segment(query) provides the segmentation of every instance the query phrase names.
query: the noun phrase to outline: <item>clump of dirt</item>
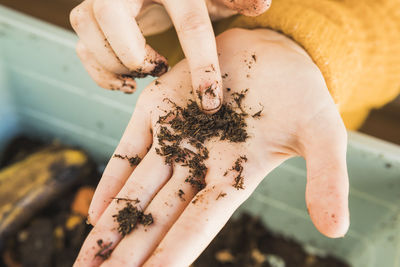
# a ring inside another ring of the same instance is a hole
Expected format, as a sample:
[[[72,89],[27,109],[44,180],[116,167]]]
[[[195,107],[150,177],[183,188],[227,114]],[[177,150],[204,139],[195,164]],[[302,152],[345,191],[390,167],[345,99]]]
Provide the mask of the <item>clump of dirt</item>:
[[[179,189],[178,194],[179,198],[183,201],[185,201],[185,198],[183,197],[185,193],[184,192],[182,189]]]
[[[171,102],[175,108],[166,115],[159,118],[158,122],[161,124],[166,124],[170,126],[180,138],[184,138],[193,139],[201,143],[214,137],[219,137],[220,140],[227,140],[233,142],[245,142],[249,136],[248,135],[246,129],[247,126],[244,115],[234,110],[230,104],[223,104],[218,112],[214,114],[206,114],[202,112],[194,101],[190,100],[188,105],[184,108],[178,106]],[[243,99],[245,95],[241,94],[240,98]],[[166,121],[172,117],[172,119],[168,122]]]
[[[236,103],[238,108],[242,111],[242,115],[245,116],[247,116],[248,115],[246,111],[244,110],[242,106],[242,102],[245,97],[247,92],[248,92],[248,89],[246,89],[240,92],[236,92],[232,93],[233,99],[235,103]]]
[[[244,178],[242,175],[243,169],[243,162],[247,162],[247,158],[244,154],[244,156],[240,156],[235,162],[231,169],[227,170],[224,174],[225,177],[229,172],[233,171],[237,172],[237,174],[234,179],[234,181],[233,188],[234,186],[237,190],[242,189],[244,189]]]
[[[123,156],[119,154],[114,154],[114,156],[112,157],[124,159],[128,160],[128,161],[132,168],[133,167],[139,165],[139,163],[140,163],[142,159],[137,155],[133,157],[128,157],[127,155]]]
[[[202,112],[194,101],[190,101],[186,107],[181,107],[169,100],[165,99],[173,105],[173,110],[169,112],[164,116],[160,116],[158,122],[161,126],[157,135],[159,146],[156,150],[158,154],[164,157],[167,164],[178,163],[189,168],[190,176],[185,180],[200,190],[205,187],[205,179],[207,168],[204,162],[208,157],[209,151],[204,145],[205,141],[215,138],[232,142],[245,142],[249,136],[246,130],[247,125],[245,121],[246,114],[236,112],[230,104],[223,104],[219,111],[211,115]],[[182,146],[185,141],[189,143],[193,149]]]
[[[136,207],[132,205],[131,201],[127,201],[125,207],[118,212],[118,214],[113,215],[113,216],[118,223],[119,224],[118,228],[118,232],[123,236],[124,236],[130,233],[135,228],[138,223],[147,226],[147,225],[151,225],[153,222],[153,218],[151,214],[144,214],[144,212],[140,210]]]

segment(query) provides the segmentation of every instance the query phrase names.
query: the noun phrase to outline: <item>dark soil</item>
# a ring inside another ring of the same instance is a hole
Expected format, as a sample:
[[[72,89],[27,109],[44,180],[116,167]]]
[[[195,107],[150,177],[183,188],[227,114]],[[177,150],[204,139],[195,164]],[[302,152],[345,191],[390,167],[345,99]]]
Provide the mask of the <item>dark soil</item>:
[[[159,146],[155,151],[160,155],[164,157],[167,164],[177,163],[183,166],[188,166],[190,175],[185,181],[191,184],[199,190],[203,189],[206,185],[205,178],[207,172],[207,168],[204,162],[208,158],[209,150],[204,146],[204,142],[213,138],[217,138],[231,142],[245,142],[249,136],[246,130],[247,125],[245,121],[247,114],[239,113],[229,104],[223,104],[219,111],[211,115],[203,113],[194,101],[190,101],[186,107],[180,107],[168,99],[164,99],[173,106],[173,110],[164,115],[159,118],[158,122],[161,126],[157,135]],[[241,109],[240,102],[246,96],[242,92],[239,96],[240,100],[234,100]],[[181,144],[186,141],[191,145],[193,149],[188,149]]]
[[[141,158],[137,155],[133,157],[129,157],[126,155],[114,154],[114,156],[112,157],[124,159],[128,160],[128,161],[131,166],[132,167],[136,166],[141,162]]]
[[[153,222],[153,218],[151,214],[144,214],[144,212],[133,205],[132,205],[131,201],[127,201],[126,206],[116,214],[114,215],[113,216],[118,223],[119,224],[118,228],[118,232],[123,236],[124,236],[130,233],[135,228],[137,224],[142,224],[146,226],[152,224]],[[134,201],[137,203],[139,202]]]
[[[231,219],[204,252],[200,256],[193,265],[195,267],[254,267],[258,266],[267,267],[347,267],[350,266],[336,258],[330,257],[323,258],[307,254],[303,249],[299,243],[284,238],[273,234],[263,225],[259,219],[246,214],[235,220]]]
[[[247,157],[245,156],[240,156],[235,162],[231,169],[227,170],[224,174],[225,177],[229,172],[236,172],[236,175],[234,181],[233,188],[234,186],[237,190],[241,189],[244,189],[244,178],[242,175],[243,169],[243,162],[247,162]]]
[[[109,258],[112,252],[112,249],[110,249],[113,243],[111,242],[107,244],[104,243],[102,239],[98,239],[100,240],[97,240],[97,245],[99,246],[99,250],[96,254],[95,257],[99,257],[105,260]]]

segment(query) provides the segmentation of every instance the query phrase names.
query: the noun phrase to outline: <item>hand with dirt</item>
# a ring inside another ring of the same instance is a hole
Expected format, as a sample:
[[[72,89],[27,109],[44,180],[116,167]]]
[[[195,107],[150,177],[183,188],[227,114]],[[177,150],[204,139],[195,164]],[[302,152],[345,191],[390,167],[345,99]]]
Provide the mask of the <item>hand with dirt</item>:
[[[133,93],[136,88],[135,78],[144,77],[148,75],[159,76],[166,72],[168,68],[167,60],[147,44],[142,34],[153,34],[161,32],[171,26],[169,15],[176,29],[191,72],[191,82],[197,93],[195,99],[201,109],[207,113],[214,113],[221,107],[223,95],[221,75],[214,34],[210,19],[220,19],[234,14],[238,12],[245,15],[254,16],[261,14],[269,8],[271,0],[153,0],[85,0],[80,5],[73,9],[70,15],[71,24],[80,39],[77,46],[77,53],[88,72],[97,84],[102,87],[113,90],[120,90],[126,93]]]
[[[310,216],[317,229],[328,237],[343,237],[347,231],[349,224],[348,199],[348,179],[346,163],[347,134],[336,106],[329,93],[321,73],[303,49],[285,36],[269,30],[252,30],[232,29],[216,37],[224,85],[224,103],[219,111],[213,115],[207,115],[195,108],[188,63],[184,60],[144,90],[137,103],[136,108],[119,145],[104,172],[91,204],[88,218],[94,227],[84,244],[74,266],[189,266],[206,247],[238,207],[250,196],[257,186],[272,170],[291,157],[302,156],[306,159],[307,173],[306,201]],[[137,215],[129,227],[128,213]]]

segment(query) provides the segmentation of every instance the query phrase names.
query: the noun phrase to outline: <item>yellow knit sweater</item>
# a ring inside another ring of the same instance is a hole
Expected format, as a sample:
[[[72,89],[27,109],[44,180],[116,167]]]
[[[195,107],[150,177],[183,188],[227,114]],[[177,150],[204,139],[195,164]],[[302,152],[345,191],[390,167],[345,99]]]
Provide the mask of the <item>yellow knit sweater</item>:
[[[254,28],[270,28],[281,32],[299,43],[310,55],[321,71],[333,98],[338,105],[342,117],[348,129],[358,129],[372,108],[378,108],[395,98],[400,92],[400,0],[273,0],[271,8],[263,14],[257,17],[236,16],[214,23],[216,35],[231,27]],[[148,38],[150,44],[167,57],[172,65],[183,57],[176,35],[172,29],[164,33]]]

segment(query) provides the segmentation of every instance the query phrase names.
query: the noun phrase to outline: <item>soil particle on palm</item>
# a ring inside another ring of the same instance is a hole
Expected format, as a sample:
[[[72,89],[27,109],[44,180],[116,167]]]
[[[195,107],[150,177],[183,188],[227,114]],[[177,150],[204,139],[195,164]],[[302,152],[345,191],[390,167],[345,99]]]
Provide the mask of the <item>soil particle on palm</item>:
[[[190,101],[188,105],[184,108],[176,106],[175,110],[167,115],[174,115],[173,119],[171,119],[169,123],[165,122],[166,118],[161,116],[158,123],[163,124],[167,124],[182,138],[190,139],[195,142],[197,141],[201,143],[214,137],[219,137],[220,140],[226,140],[232,142],[245,142],[248,137],[246,129],[247,124],[243,115],[237,112],[229,105],[223,104],[218,112],[214,114],[206,114],[202,112],[194,101]],[[161,135],[159,138],[164,139]]]
[[[124,159],[128,160],[128,161],[131,166],[132,167],[136,166],[141,162],[141,158],[137,155],[133,157],[128,157],[127,155],[123,156],[119,154],[114,154],[114,157],[117,158]]]
[[[261,114],[262,110],[259,111],[252,115],[253,118],[261,117]]]
[[[99,250],[95,255],[95,257],[99,257],[105,260],[109,258],[112,252],[112,249],[110,249],[113,243],[111,242],[105,245],[102,239],[98,239],[100,240],[97,240],[97,245],[98,245],[100,249]]]
[[[207,168],[204,162],[208,157],[209,152],[204,143],[204,142],[213,138],[219,138],[219,140],[226,140],[232,142],[245,142],[249,136],[246,130],[245,114],[236,112],[230,105],[223,104],[220,110],[214,114],[206,114],[202,112],[194,101],[190,101],[186,107],[181,107],[169,100],[165,99],[173,105],[173,110],[164,115],[159,117],[158,122],[161,126],[157,134],[159,147],[156,149],[156,153],[164,157],[166,163],[170,165],[176,163],[189,168],[189,175],[185,180],[201,191],[205,186],[205,177],[207,172]],[[191,149],[183,146],[182,142],[186,142],[191,145]]]
[[[218,199],[225,197],[227,194],[223,192],[220,192],[216,199],[216,200],[220,200]]]
[[[183,201],[185,201],[185,198],[182,196],[185,194],[183,190],[181,189],[179,189],[178,194],[179,198]]]
[[[237,106],[242,112],[243,116],[247,116],[248,115],[244,110],[243,105],[242,107],[242,102],[245,97],[247,92],[248,92],[248,89],[246,89],[240,92],[236,92],[232,93],[233,100],[234,100],[237,105]]]
[[[260,104],[262,107],[260,110],[252,115],[253,118],[260,118],[264,109],[264,106]]]
[[[244,154],[244,156],[241,156],[237,159],[232,167],[224,173],[224,177],[225,176],[232,171],[237,173],[234,179],[233,188],[234,186],[237,190],[241,189],[244,189],[244,178],[242,175],[243,169],[244,171],[243,162],[247,162],[247,158]]]

